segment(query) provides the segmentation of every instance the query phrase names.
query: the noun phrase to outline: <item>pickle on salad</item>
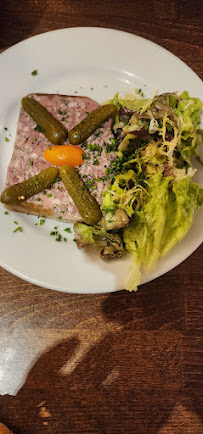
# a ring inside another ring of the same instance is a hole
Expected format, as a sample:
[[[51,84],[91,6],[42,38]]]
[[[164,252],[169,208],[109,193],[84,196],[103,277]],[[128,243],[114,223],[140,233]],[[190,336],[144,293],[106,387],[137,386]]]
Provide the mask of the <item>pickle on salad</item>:
[[[89,113],[85,119],[84,119],[77,125],[71,130],[69,131],[68,136],[70,143],[74,145],[77,145],[81,143],[85,140],[101,125],[107,120],[110,118],[115,118],[118,113],[118,108],[116,105],[112,104],[107,104],[102,106],[101,106],[90,113]]]
[[[22,107],[40,127],[42,132],[45,136],[52,144],[57,145],[64,143],[68,137],[68,133],[66,129],[51,113],[36,100],[32,97],[27,96],[22,99]]]
[[[0,198],[1,202],[7,205],[11,205],[18,204],[39,193],[50,187],[55,181],[59,173],[59,169],[53,166],[53,167],[48,168],[36,175],[20,183],[11,186],[5,189],[2,193]]]
[[[60,175],[65,186],[73,200],[79,211],[85,223],[89,225],[94,225],[98,223],[102,218],[102,214],[99,205],[94,197],[86,187],[82,180],[75,169],[69,166],[64,166],[60,168]]]

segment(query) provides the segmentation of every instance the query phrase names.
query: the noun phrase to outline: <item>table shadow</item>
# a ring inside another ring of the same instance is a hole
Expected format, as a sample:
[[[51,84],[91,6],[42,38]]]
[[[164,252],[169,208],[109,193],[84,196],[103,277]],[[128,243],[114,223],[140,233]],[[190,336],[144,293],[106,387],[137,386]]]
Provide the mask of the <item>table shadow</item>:
[[[102,310],[104,318],[119,325],[120,325],[126,329],[139,330],[148,330],[169,329],[184,331],[185,324],[184,321],[184,296],[182,288],[182,280],[181,272],[177,272],[177,269],[169,272],[167,276],[162,276],[150,282],[139,287],[137,292],[122,291],[111,293],[104,299],[102,306]]]
[[[181,277],[181,273],[171,273],[170,280],[163,276],[148,284],[142,286],[137,293],[129,293],[125,291],[110,294],[102,299],[102,313],[106,322],[114,324],[111,331],[85,353],[81,353],[80,339],[76,336],[62,341],[41,355],[31,368],[24,384],[16,396],[0,396],[0,420],[17,434],[54,433],[62,434],[75,433],[92,433],[120,434],[124,433],[155,434],[159,432],[160,428],[166,425],[175,406],[182,404],[188,413],[192,411],[201,417],[201,406],[199,390],[196,384],[183,384],[180,348],[185,329],[183,314],[184,297],[182,292],[177,293],[178,281]],[[60,371],[66,365],[66,375]]]
[[[64,364],[72,361],[80,346],[77,336],[61,342],[40,356],[28,374],[25,383],[15,397],[7,396],[0,397],[0,420],[17,434],[54,433],[62,434],[75,433],[114,433],[118,434],[123,433],[155,434],[166,423],[175,404],[180,401],[180,393],[178,383],[176,386],[176,374],[173,375],[172,370],[176,371],[175,365],[167,366],[162,366],[159,354],[164,358],[164,350],[161,341],[157,341],[153,349],[153,355],[145,348],[142,342],[136,344],[136,333],[122,330],[107,335],[98,343],[93,346],[75,366],[74,370],[66,375],[62,375],[60,371]],[[174,351],[173,357],[176,365],[176,356]],[[170,375],[167,374],[170,367]]]

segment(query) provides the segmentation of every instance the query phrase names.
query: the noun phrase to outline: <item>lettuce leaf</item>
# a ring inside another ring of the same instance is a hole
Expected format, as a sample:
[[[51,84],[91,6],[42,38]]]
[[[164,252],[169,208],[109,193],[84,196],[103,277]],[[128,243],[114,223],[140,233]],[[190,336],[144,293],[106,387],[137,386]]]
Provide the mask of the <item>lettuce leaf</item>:
[[[203,191],[197,183],[190,182],[190,177],[187,177],[178,182],[173,184],[173,188],[168,198],[167,211],[167,218],[165,227],[164,232],[164,237],[161,248],[160,252],[160,256],[166,256],[169,252],[175,245],[177,243],[182,240],[189,230],[192,224],[194,216],[203,202]]]
[[[192,224],[194,216],[203,202],[203,190],[188,177],[172,183],[172,177],[165,178],[158,174],[151,177],[148,181],[148,192],[149,194],[141,211],[136,211],[130,224],[123,232],[123,236],[125,247],[132,255],[132,263],[130,267],[126,285],[126,289],[130,290],[136,290],[140,282],[141,275],[140,268],[142,264],[149,271],[153,269],[156,263],[159,258],[166,255],[188,232]]]
[[[177,116],[179,120],[179,129],[178,127],[179,135],[179,142],[177,148],[182,158],[183,162],[187,163],[188,167],[192,167],[191,156],[194,155],[200,159],[199,147],[202,141],[202,133],[199,129],[200,119],[201,121],[201,115],[202,103],[200,99],[196,98],[190,98],[188,92],[184,91],[180,96],[180,100],[176,109],[175,110]]]

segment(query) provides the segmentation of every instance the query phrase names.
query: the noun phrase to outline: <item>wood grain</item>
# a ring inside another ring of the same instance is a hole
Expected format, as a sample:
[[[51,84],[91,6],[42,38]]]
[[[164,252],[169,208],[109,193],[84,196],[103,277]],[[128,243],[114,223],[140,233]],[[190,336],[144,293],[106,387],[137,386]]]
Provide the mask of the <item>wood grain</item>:
[[[124,291],[105,295],[70,295],[44,289],[23,281],[0,268],[0,420],[17,434],[54,433],[61,434],[72,433],[192,434],[199,434],[203,431],[202,420],[202,331],[203,247],[201,246],[183,263],[165,275],[141,287],[137,293],[130,294]],[[1,4],[0,23],[0,47],[1,51],[23,39],[39,33],[59,28],[78,26],[98,26],[115,28],[143,36],[165,47],[185,62],[203,79],[202,14],[202,1],[174,0],[103,1],[77,0],[67,1],[9,0]]]

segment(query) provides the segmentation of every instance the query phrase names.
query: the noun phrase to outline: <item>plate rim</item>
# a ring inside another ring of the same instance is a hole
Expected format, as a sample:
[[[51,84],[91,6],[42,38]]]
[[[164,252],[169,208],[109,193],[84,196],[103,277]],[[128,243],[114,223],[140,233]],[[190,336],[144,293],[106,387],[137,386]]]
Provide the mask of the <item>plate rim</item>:
[[[75,31],[77,32],[82,30],[89,31],[112,32],[128,35],[135,36],[138,40],[142,40],[150,45],[156,46],[158,50],[163,50],[166,54],[171,56],[177,61],[185,67],[189,72],[193,74],[195,79],[198,79],[201,84],[202,81],[198,74],[187,64],[173,53],[161,45],[149,39],[143,37],[134,33],[129,32],[124,30],[114,29],[110,27],[88,26],[74,26],[72,27],[66,27],[58,29],[55,29],[33,35],[21,40],[4,50],[0,54],[0,59],[9,52],[9,54],[19,46],[23,45],[25,43],[29,43],[29,41],[35,39],[35,40],[47,35],[52,34],[63,32]],[[87,289],[83,289],[79,291],[74,289],[62,290],[60,288],[56,288],[55,285],[49,287],[43,282],[38,281],[23,275],[23,273],[14,270],[6,264],[0,259],[0,265],[7,271],[23,280],[31,283],[40,287],[48,288],[49,289],[60,292],[78,294],[92,294],[90,295],[103,294],[118,291],[120,289],[114,289],[96,290],[93,292]],[[185,259],[181,259],[171,268],[167,271],[164,271],[157,276],[150,279],[145,282],[141,283],[139,286],[152,281],[162,276],[175,268],[185,261],[199,248],[202,243],[202,239],[197,246],[197,244]]]

